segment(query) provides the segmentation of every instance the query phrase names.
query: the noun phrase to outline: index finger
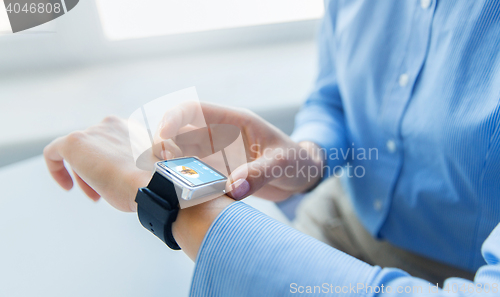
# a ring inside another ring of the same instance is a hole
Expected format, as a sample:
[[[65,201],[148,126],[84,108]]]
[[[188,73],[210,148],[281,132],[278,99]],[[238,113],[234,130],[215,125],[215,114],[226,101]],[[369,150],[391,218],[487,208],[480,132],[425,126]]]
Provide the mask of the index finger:
[[[176,136],[181,128],[187,125],[192,125],[198,127],[204,127],[208,124],[230,124],[241,127],[244,121],[246,114],[239,110],[225,107],[213,104],[197,102],[198,101],[189,101],[180,104],[166,112],[163,118],[159,133],[160,137],[164,139],[168,139]]]
[[[170,109],[164,114],[159,130],[159,136],[164,139],[168,139],[172,138],[177,135],[179,130],[183,127],[187,125],[191,125],[199,127],[207,126],[205,120],[201,107],[200,103],[195,101],[189,101],[180,104]]]
[[[73,186],[73,182],[71,176],[67,170],[64,165],[64,159],[60,152],[62,144],[62,138],[58,138],[45,147],[43,153],[46,164],[51,175],[54,179],[62,188],[66,190],[70,190]]]

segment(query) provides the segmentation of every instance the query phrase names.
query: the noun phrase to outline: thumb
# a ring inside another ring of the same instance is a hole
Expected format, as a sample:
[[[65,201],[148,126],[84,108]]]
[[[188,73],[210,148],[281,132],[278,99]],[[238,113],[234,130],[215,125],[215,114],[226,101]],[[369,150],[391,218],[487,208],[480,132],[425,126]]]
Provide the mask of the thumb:
[[[273,180],[283,176],[283,169],[286,165],[286,160],[273,157],[265,157],[263,156],[251,162],[241,165],[232,172],[228,180],[226,187],[226,193],[235,200],[240,200],[254,193]]]

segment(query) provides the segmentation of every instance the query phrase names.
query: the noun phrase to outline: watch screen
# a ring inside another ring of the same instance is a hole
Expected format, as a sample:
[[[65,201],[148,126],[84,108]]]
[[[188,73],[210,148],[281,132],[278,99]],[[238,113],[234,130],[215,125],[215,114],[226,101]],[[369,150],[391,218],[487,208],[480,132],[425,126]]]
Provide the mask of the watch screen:
[[[192,184],[192,185],[197,186],[226,178],[217,171],[211,167],[195,158],[189,157],[190,158],[185,158],[169,160],[162,162],[167,167],[178,176]]]

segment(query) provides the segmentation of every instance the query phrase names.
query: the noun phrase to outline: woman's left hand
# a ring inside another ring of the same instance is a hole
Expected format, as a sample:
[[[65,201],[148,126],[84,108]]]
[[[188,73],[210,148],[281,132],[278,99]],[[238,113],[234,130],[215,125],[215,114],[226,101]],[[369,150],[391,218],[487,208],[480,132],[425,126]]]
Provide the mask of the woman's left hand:
[[[151,176],[151,172],[139,169],[134,161],[131,148],[134,144],[129,135],[128,121],[112,116],[106,118],[99,124],[82,131],[77,131],[56,139],[44,148],[44,155],[47,166],[52,176],[61,187],[67,190],[73,188],[73,178],[88,197],[95,201],[102,197],[114,207],[122,211],[137,211],[137,206],[134,200],[138,188],[146,186]],[[65,166],[64,160],[70,165],[74,174],[72,178]],[[157,161],[151,154],[151,163]]]

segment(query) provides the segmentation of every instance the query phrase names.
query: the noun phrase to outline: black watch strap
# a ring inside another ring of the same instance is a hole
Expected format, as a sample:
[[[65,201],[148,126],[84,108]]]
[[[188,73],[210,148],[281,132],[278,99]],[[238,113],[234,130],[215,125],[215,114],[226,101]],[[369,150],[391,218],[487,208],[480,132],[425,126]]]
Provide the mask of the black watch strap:
[[[181,249],[175,240],[172,233],[172,223],[176,220],[179,209],[179,205],[175,186],[170,180],[155,172],[148,186],[138,190],[135,201],[138,203],[138,216],[140,221],[143,226],[154,234],[172,249],[177,250]]]

